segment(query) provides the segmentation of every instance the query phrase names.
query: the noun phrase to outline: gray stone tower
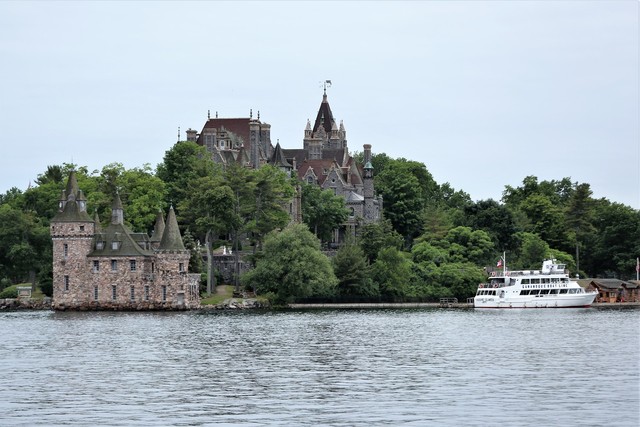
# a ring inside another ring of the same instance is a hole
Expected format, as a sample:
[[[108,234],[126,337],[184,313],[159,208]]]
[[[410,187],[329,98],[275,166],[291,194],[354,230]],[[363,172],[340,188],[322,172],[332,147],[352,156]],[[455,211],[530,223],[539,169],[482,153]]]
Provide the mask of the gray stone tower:
[[[371,163],[371,144],[363,144],[364,154],[363,183],[364,209],[364,217],[365,223],[370,223],[376,221],[378,216],[376,211],[373,177],[373,167]]]
[[[53,308],[58,309],[74,305],[83,300],[88,298],[82,290],[84,279],[83,275],[86,268],[86,257],[92,250],[93,238],[95,230],[95,223],[89,216],[86,210],[86,199],[82,191],[78,187],[75,171],[71,171],[66,188],[62,192],[58,212],[51,221],[50,232],[53,243]]]

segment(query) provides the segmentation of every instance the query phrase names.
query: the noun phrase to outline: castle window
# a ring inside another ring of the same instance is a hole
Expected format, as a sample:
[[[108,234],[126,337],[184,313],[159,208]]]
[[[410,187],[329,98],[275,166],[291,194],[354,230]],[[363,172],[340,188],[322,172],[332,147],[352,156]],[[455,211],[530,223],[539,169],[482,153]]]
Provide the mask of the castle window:
[[[114,302],[117,298],[117,289],[116,285],[112,285],[112,299]]]
[[[149,287],[150,286],[146,285],[144,287],[144,299],[145,301],[149,301]]]
[[[130,260],[130,271],[132,271],[132,272],[136,271],[136,260]]]
[[[111,260],[111,271],[117,271],[117,260]]]
[[[155,263],[152,262],[151,265],[151,272],[153,275],[155,268]]]
[[[94,301],[98,301],[98,286],[94,286]]]
[[[165,302],[166,302],[167,298],[167,287],[168,286],[164,285],[162,287],[162,301]]]
[[[350,217],[354,217],[355,215],[355,211],[353,207],[351,207],[350,210]]]
[[[135,288],[136,287],[132,286],[130,288],[130,299],[132,302],[135,301]]]
[[[64,289],[65,291],[69,291],[69,288],[70,280],[68,275],[65,275],[64,278]]]
[[[63,256],[66,258],[68,255],[68,244],[64,243],[66,244],[63,244]]]
[[[307,182],[310,184],[313,184],[313,178],[312,176],[308,176],[307,178]]]
[[[85,227],[86,226],[82,225],[79,227],[80,231],[85,231]]]
[[[93,272],[98,272],[99,270],[99,262],[98,260],[94,260],[93,263]]]
[[[184,272],[184,263],[179,263],[179,270],[180,272]]]

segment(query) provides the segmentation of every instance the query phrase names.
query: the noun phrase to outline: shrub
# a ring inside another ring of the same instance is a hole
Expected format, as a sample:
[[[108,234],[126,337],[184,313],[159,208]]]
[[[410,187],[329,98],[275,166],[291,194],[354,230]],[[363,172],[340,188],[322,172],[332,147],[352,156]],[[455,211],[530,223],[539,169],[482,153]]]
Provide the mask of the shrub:
[[[11,298],[13,299],[18,298],[18,291],[15,286],[10,286],[2,291],[1,293],[0,291],[0,299],[4,299]]]

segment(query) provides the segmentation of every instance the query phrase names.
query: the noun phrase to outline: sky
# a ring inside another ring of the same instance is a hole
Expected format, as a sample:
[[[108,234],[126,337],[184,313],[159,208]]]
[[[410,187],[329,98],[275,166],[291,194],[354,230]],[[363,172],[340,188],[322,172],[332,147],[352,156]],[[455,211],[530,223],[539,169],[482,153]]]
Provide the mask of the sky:
[[[618,1],[554,1],[270,2],[0,2],[0,194],[15,186],[23,191],[50,165],[73,163],[96,170],[116,161],[128,168],[157,165],[186,129],[202,130],[209,110],[212,117],[249,117],[249,110],[271,125],[272,143],[279,141],[284,148],[301,148],[307,118],[313,121],[322,100],[322,81],[331,80],[328,97],[336,121],[343,120],[350,150],[362,152],[362,144],[372,144],[372,152],[423,162],[438,184],[446,183],[469,194],[473,200],[500,199],[506,186],[518,187],[526,176],[536,176],[539,181],[570,178],[572,182],[589,183],[594,196],[640,209],[640,169],[638,59],[638,1]]]

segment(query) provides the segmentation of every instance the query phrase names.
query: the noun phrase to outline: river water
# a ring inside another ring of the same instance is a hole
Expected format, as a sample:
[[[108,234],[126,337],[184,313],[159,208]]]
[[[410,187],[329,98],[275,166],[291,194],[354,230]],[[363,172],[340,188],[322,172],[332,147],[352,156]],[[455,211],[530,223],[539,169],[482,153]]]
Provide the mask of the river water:
[[[0,426],[96,426],[171,426],[237,425],[246,426],[604,426],[640,426],[640,310],[575,309],[481,311],[448,309],[288,311],[276,312],[84,313],[34,311],[0,313]]]

